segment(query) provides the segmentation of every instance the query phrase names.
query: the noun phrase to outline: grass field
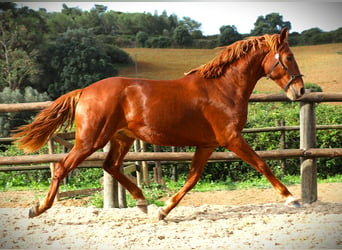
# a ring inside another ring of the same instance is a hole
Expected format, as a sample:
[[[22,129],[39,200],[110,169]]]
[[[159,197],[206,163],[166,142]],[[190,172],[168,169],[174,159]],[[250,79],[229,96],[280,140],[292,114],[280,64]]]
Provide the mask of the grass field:
[[[133,77],[164,80],[180,78],[184,73],[209,61],[219,53],[220,49],[157,49],[135,48],[125,48],[124,50],[130,54],[132,58],[138,62],[137,73],[134,66],[120,70],[120,76]],[[302,74],[305,75],[304,79],[305,83],[313,83],[317,84],[326,92],[342,92],[342,43],[337,44],[333,44],[312,46],[294,47],[292,49]],[[258,83],[255,90],[259,92],[267,93],[280,91],[280,89],[276,84],[269,80],[262,78]]]

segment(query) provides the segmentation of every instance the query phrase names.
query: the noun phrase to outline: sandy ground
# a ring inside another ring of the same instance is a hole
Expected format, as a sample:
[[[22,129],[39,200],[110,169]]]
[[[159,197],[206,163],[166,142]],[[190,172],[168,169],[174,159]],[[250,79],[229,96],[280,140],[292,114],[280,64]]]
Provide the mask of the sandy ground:
[[[254,190],[221,191],[204,193],[193,192],[189,194],[179,206],[174,209],[164,221],[157,221],[158,208],[150,204],[148,216],[142,213],[136,208],[118,209],[100,209],[92,207],[84,207],[68,206],[73,202],[80,206],[80,201],[72,200],[58,202],[47,212],[36,218],[28,219],[27,215],[30,195],[26,194],[26,200],[19,199],[20,195],[11,194],[12,202],[6,203],[9,198],[4,192],[0,193],[0,248],[7,248],[84,249],[168,249],[172,248],[183,249],[224,249],[251,248],[255,249],[266,248],[294,249],[313,248],[342,248],[342,183],[319,185],[319,201],[309,205],[303,205],[300,209],[289,208],[280,203],[273,191],[268,189]],[[297,195],[298,186],[291,186],[290,190]]]

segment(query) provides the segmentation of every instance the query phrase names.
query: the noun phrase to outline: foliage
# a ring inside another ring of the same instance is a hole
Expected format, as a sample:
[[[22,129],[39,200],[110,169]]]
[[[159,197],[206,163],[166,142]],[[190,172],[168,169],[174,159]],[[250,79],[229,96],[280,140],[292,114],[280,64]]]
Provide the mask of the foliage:
[[[186,27],[184,26],[178,26],[174,31],[173,40],[176,46],[181,47],[186,47],[190,46],[192,42],[192,38],[190,33]]]
[[[94,82],[110,76],[114,76],[118,73],[112,66],[111,59],[104,46],[98,41],[90,30],[80,29],[75,30],[69,30],[58,37],[55,43],[51,45],[48,49],[49,58],[45,65],[50,77],[48,91],[51,97],[55,98],[72,90],[78,88],[82,88]]]
[[[139,46],[144,47],[145,47],[145,43],[148,39],[149,37],[148,33],[147,33],[143,31],[139,31],[136,35],[136,40]]]
[[[323,92],[322,88],[318,85],[314,83],[305,83],[304,87],[306,88],[304,89],[310,89],[312,93],[313,92]]]
[[[45,93],[40,93],[36,90],[31,87],[27,87],[21,91],[20,89],[12,90],[8,87],[5,87],[0,93],[0,103],[17,103],[36,102],[40,102],[49,100],[49,96]],[[35,114],[35,112],[13,112],[9,113],[0,113],[0,137],[9,137],[10,131],[14,129],[18,126],[23,124]]]
[[[154,36],[149,38],[145,41],[145,45],[144,46],[148,48],[166,48],[171,46],[172,40],[168,37],[164,36],[160,36],[154,37]]]
[[[254,29],[251,32],[252,35],[257,36],[257,35],[270,34],[279,33],[283,27],[287,27],[289,31],[291,28],[291,23],[288,21],[283,21],[283,16],[282,16],[278,13],[271,13],[265,16],[259,16],[256,21],[254,25]]]
[[[234,25],[232,26],[228,25],[226,26],[222,26],[220,29],[220,34],[218,37],[218,45],[221,46],[228,45],[234,43],[234,42],[242,39],[242,36],[238,33],[237,29]]]
[[[39,35],[33,36],[32,31],[36,28],[44,28],[40,26],[37,27],[36,23],[40,21],[35,12],[23,8],[18,10],[10,8],[0,14],[0,68],[2,69],[0,72],[0,90],[6,87],[8,87],[13,90],[33,83],[37,80],[40,72],[36,59],[38,54],[35,43],[41,41],[41,36],[40,38],[41,31],[37,32]],[[32,22],[32,26],[28,27],[23,20]]]

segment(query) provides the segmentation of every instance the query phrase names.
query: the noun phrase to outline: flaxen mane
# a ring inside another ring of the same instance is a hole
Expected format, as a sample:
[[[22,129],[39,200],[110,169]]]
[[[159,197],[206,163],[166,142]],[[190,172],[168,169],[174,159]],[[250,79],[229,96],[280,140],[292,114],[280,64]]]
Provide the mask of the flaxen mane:
[[[195,72],[199,72],[200,75],[205,78],[217,78],[221,76],[224,72],[225,67],[247,54],[250,51],[252,51],[265,45],[271,50],[277,50],[279,45],[278,41],[279,35],[276,34],[272,35],[267,35],[256,37],[251,37],[245,40],[238,41],[224,48],[224,50],[217,56],[214,59],[207,63],[184,74],[188,75]]]

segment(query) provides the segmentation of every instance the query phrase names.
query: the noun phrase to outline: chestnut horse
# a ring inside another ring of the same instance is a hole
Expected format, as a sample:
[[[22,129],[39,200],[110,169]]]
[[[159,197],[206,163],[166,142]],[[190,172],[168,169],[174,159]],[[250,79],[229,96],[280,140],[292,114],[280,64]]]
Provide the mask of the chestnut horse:
[[[283,184],[275,176],[267,165],[246,142],[241,134],[247,118],[248,100],[257,82],[261,77],[266,76],[276,82],[286,93],[289,99],[294,100],[302,96],[304,92],[302,76],[287,41],[288,33],[284,28],[280,34],[258,36],[239,41],[226,47],[211,61],[187,73],[181,79],[164,81],[115,77],[99,81],[84,88],[72,91],[60,97],[40,113],[32,123],[19,128],[14,136],[19,144],[27,152],[32,152],[43,146],[56,130],[66,123],[69,127],[75,119],[76,129],[75,145],[67,156],[56,164],[55,171],[46,198],[39,204],[30,209],[29,217],[34,217],[41,214],[52,206],[59,184],[66,175],[94,152],[110,142],[110,148],[102,167],[123,185],[137,202],[137,206],[147,214],[147,202],[141,190],[119,171],[125,156],[136,138],[152,144],[168,146],[196,146],[196,151],[193,157],[189,174],[185,184],[167,203],[159,212],[159,219],[164,219],[175,206],[179,203],[186,193],[194,187],[201,175],[208,159],[216,147],[220,146],[230,150],[265,176],[281,196],[286,199],[288,205],[299,206],[298,202]]]

